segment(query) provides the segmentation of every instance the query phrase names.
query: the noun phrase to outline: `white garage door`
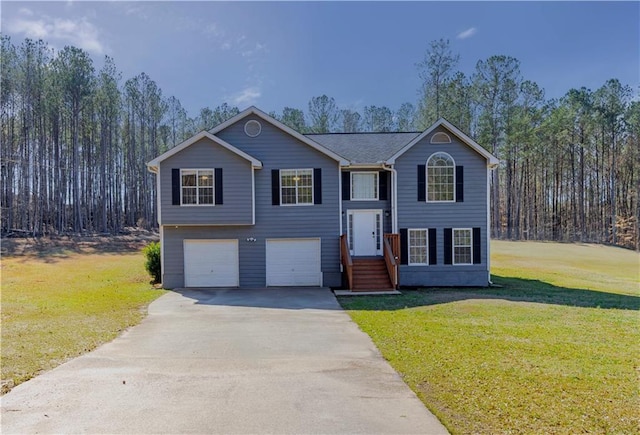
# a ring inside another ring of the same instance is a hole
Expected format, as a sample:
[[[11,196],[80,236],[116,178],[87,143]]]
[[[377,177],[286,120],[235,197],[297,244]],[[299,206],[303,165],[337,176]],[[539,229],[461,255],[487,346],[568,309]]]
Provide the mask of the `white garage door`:
[[[184,240],[184,259],[185,287],[237,287],[239,283],[238,240]]]
[[[321,246],[320,239],[268,239],[266,243],[266,286],[321,286],[322,282],[321,275]]]

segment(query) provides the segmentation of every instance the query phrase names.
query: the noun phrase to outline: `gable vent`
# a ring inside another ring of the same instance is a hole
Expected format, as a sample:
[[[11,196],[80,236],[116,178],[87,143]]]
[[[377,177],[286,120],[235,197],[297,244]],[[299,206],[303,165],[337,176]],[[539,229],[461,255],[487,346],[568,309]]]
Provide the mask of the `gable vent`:
[[[245,123],[244,128],[245,133],[250,137],[257,137],[261,132],[261,123],[256,120],[250,120]]]
[[[434,144],[438,144],[451,143],[451,139],[449,135],[443,132],[436,132],[432,137],[430,141],[430,143]]]

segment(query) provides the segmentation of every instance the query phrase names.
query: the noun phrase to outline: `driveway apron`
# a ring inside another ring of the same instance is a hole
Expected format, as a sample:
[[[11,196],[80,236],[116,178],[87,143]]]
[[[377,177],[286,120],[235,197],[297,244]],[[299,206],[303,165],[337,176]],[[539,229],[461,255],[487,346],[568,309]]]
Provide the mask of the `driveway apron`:
[[[1,398],[2,418],[1,433],[222,433],[227,434],[272,433],[442,434],[447,432],[381,356],[368,336],[353,323],[328,289],[311,288],[225,289],[180,290],[167,293],[149,306],[149,315],[137,326],[130,329],[113,341],[18,386]]]

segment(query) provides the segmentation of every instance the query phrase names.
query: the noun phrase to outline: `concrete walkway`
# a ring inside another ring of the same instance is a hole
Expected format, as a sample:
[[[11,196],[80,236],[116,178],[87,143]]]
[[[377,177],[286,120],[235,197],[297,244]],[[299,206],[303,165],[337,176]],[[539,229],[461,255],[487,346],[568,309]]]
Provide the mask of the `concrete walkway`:
[[[367,335],[361,332],[340,307],[329,289],[288,289],[187,290],[168,293],[150,304],[148,318],[110,343],[16,387],[1,399],[2,412],[1,433],[172,433],[277,434],[294,433],[439,434],[447,432],[380,355]]]

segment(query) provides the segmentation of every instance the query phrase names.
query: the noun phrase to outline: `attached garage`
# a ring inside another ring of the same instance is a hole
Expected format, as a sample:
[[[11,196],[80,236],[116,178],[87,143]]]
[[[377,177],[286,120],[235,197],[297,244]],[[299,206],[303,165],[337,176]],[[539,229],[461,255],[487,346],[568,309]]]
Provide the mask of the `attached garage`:
[[[239,287],[239,271],[238,240],[184,240],[184,271],[185,287]]]
[[[322,286],[321,263],[321,242],[319,238],[303,239],[267,239],[266,244],[266,286]]]

